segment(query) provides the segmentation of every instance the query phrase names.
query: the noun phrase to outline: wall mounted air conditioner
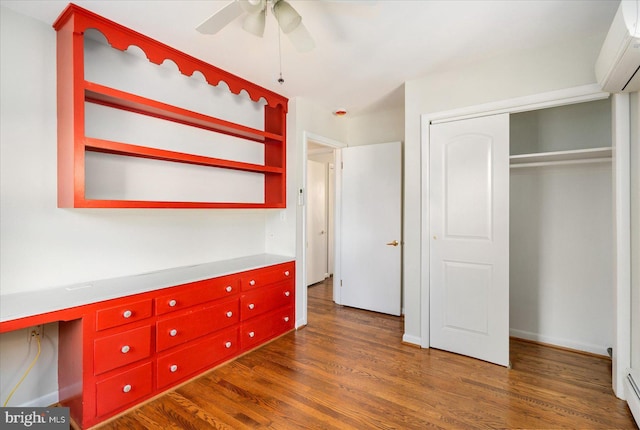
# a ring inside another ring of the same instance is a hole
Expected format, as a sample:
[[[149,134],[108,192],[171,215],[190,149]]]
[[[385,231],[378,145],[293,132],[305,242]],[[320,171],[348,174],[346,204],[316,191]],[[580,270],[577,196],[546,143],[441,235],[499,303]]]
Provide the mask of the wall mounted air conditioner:
[[[597,60],[595,68],[596,77],[603,90],[609,92],[629,92],[640,91],[640,0],[622,0],[614,18]]]

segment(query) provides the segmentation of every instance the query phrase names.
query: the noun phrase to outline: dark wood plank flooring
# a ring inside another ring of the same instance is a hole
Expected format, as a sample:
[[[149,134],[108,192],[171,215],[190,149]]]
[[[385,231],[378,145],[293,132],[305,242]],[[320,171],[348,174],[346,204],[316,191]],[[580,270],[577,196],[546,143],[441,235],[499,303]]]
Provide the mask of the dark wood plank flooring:
[[[572,429],[637,429],[625,402],[616,399],[611,390],[611,362],[606,358],[590,356],[516,340],[511,341],[512,370],[473,359],[433,349],[422,349],[402,344],[403,319],[335,305],[332,300],[331,282],[324,282],[309,288],[308,326],[285,336],[176,389],[104,425],[99,429],[239,429],[258,428],[281,429],[409,429],[443,428],[460,429],[484,428]]]

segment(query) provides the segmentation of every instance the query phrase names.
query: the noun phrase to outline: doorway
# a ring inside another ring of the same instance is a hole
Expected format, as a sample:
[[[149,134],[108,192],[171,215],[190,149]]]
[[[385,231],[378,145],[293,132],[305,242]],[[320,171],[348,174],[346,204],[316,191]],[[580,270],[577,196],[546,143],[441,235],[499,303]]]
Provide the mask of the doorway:
[[[308,236],[307,225],[308,212],[307,165],[310,156],[317,159],[322,158],[333,159],[334,167],[340,165],[341,159],[341,149],[346,147],[346,144],[341,142],[305,131],[303,135],[301,161],[303,167],[301,188],[299,189],[298,204],[301,209],[301,238],[298,244],[300,268],[299,292],[302,303],[300,308],[302,312],[300,320],[302,325],[307,325],[307,287],[309,283],[307,279],[308,252],[307,247]],[[335,279],[340,279],[340,248],[338,244],[340,239],[341,225],[341,204],[340,200],[341,186],[341,174],[339,169],[334,168],[331,179],[329,181],[328,193],[331,203],[330,216],[328,216],[327,253],[328,268],[327,273],[331,273]],[[339,283],[333,283],[333,300],[339,303],[340,295]]]
[[[312,235],[322,237],[323,226],[310,231],[308,219],[312,217],[313,205],[310,196],[311,189],[308,185],[311,170],[308,166],[316,155],[323,161],[329,162],[333,161],[334,169],[328,169],[328,197],[331,207],[326,229],[328,246],[327,275],[333,274],[333,299],[334,303],[397,315],[401,313],[401,195],[401,142],[392,142],[359,146],[350,148],[333,141],[304,133],[304,170],[305,189],[299,200],[299,205],[304,205],[303,234],[300,248],[303,252],[303,281],[300,285],[306,287],[316,281],[322,281],[322,273],[316,280],[307,272],[307,268],[313,265],[311,249]],[[301,288],[302,304],[306,306],[306,288]],[[333,159],[328,158],[326,146],[333,154]],[[358,255],[368,256],[355,261],[353,257]],[[349,261],[342,261],[346,256],[352,257]],[[392,257],[383,257],[390,252]],[[355,231],[366,234],[355,235]],[[306,325],[305,312],[302,317]],[[368,251],[363,253],[363,245]]]
[[[334,259],[334,245],[335,237],[334,233],[335,181],[335,149],[310,141],[307,144],[307,171],[306,184],[307,194],[306,217],[306,241],[305,246],[307,254],[306,277],[306,285],[309,286],[323,281],[333,275]]]

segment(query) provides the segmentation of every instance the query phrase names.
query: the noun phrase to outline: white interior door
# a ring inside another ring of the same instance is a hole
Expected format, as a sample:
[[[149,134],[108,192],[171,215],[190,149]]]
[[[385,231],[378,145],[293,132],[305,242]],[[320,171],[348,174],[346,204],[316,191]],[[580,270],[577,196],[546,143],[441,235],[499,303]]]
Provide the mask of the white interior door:
[[[470,356],[505,366],[509,364],[509,115],[503,114],[434,125],[430,126],[430,340],[432,347]]]
[[[384,143],[346,148],[342,150],[343,171],[342,176],[341,293],[340,304],[399,316],[401,312],[401,160],[401,142]]]
[[[307,160],[307,232],[307,268],[306,272],[308,285],[323,281],[328,275],[327,208],[327,165],[318,161]]]

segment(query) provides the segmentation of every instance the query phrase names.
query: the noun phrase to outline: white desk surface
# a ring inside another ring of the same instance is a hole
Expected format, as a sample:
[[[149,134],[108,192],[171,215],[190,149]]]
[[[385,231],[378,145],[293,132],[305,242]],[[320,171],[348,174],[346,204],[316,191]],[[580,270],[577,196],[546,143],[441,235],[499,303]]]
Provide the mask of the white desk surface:
[[[127,296],[156,290],[202,280],[293,261],[294,257],[267,254],[256,255],[214,262],[174,268],[115,278],[87,282],[19,293],[0,295],[0,322],[22,318]]]

